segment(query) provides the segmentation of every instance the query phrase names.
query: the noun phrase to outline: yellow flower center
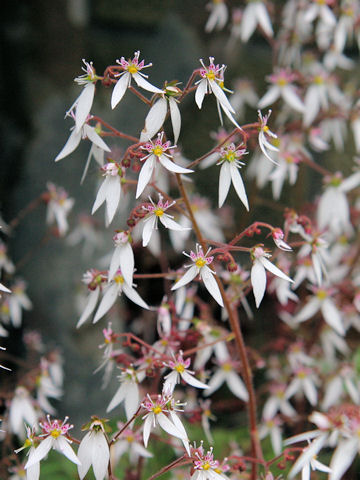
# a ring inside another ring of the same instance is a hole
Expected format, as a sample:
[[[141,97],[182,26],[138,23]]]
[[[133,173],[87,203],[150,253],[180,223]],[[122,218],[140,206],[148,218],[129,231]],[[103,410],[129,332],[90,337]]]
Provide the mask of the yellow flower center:
[[[152,408],[153,413],[157,415],[158,414],[162,412],[162,410],[160,406],[157,406]]]
[[[205,266],[206,265],[206,261],[202,258],[200,258],[196,260],[195,265],[199,268],[201,268]]]
[[[126,437],[126,440],[130,443],[132,443],[134,441],[134,437],[131,435],[130,435]]]
[[[116,275],[114,278],[115,282],[118,284],[122,284],[124,283],[124,279],[122,275]]]
[[[211,82],[211,80],[215,80],[215,73],[213,72],[208,72],[207,74],[206,72],[206,76]]]
[[[129,65],[127,69],[129,73],[134,74],[138,72],[138,68],[134,65],[133,64]]]
[[[318,85],[320,85],[324,83],[323,77],[319,75],[318,75],[314,77],[314,83]]]
[[[227,372],[232,370],[232,365],[229,363],[225,363],[222,365],[222,369]]]
[[[223,88],[224,90],[224,83],[225,82],[222,81],[218,82],[218,84],[222,90]]]
[[[262,127],[263,132],[268,132],[269,131],[269,127],[266,125]]]
[[[317,296],[319,300],[323,300],[327,298],[327,292],[323,290],[319,290],[317,293]]]
[[[164,210],[160,208],[156,208],[154,211],[154,212],[157,217],[161,217],[164,213]]]
[[[205,409],[207,410],[203,410],[205,411],[203,412],[205,416],[210,417],[211,413],[212,412],[208,409]]]
[[[217,468],[216,469],[215,467],[214,471],[219,474],[223,473],[221,471],[221,469]]]
[[[277,80],[277,84],[282,87],[283,86],[287,85],[288,82],[287,81],[285,78],[281,78]]]
[[[154,155],[159,157],[160,156],[163,154],[163,148],[161,146],[157,146],[153,149],[153,153]]]
[[[24,446],[27,447],[31,446],[32,444],[32,442],[28,437],[25,441]]]
[[[58,438],[61,434],[61,431],[57,429],[56,429],[51,432],[51,436],[54,438]]]
[[[298,378],[302,379],[306,378],[307,375],[306,374],[304,371],[299,371],[297,375],[298,377]]]
[[[185,369],[183,365],[181,364],[175,366],[175,370],[179,373],[183,373]]]
[[[203,466],[203,470],[208,470],[212,467],[211,466],[207,461]]]
[[[226,160],[230,162],[231,162],[235,161],[236,157],[234,152],[228,152],[226,155]]]

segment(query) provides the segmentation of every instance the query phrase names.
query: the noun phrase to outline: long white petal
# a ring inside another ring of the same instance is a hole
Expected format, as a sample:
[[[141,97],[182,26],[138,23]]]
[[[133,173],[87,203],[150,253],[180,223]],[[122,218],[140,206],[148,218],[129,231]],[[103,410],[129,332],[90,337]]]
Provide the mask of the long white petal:
[[[280,96],[281,92],[280,88],[276,85],[272,85],[269,89],[259,101],[258,106],[259,109],[262,109],[273,104]]]
[[[289,477],[290,479],[296,476],[299,471],[307,464],[311,462],[310,461],[321,449],[324,445],[327,439],[327,434],[323,434],[325,435],[320,436],[310,444],[310,446],[306,448],[297,460],[292,468],[289,473]]]
[[[265,6],[262,2],[256,2],[254,7],[256,10],[256,16],[260,25],[264,31],[267,36],[271,37],[273,36],[273,31],[269,15]]]
[[[101,149],[105,151],[110,152],[111,150],[100,136],[96,131],[94,127],[91,126],[86,124],[85,126],[84,124],[84,132],[90,141],[94,144]]]
[[[294,281],[284,273],[277,267],[266,258],[261,256],[260,261],[266,269],[275,275],[279,277],[292,283]]]
[[[176,290],[191,282],[197,275],[198,274],[198,270],[196,266],[195,265],[190,267],[182,277],[172,286],[171,290]]]
[[[222,308],[224,306],[223,301],[219,287],[215,279],[214,274],[209,267],[205,266],[201,268],[200,275],[200,276],[203,281],[206,288],[211,295]]]
[[[125,281],[127,284],[132,285],[134,269],[134,254],[131,245],[128,243],[120,248],[119,258],[120,262],[120,268]]]
[[[99,297],[100,289],[98,288],[94,289],[96,290],[91,291],[88,297],[87,296],[86,306],[75,328],[79,328],[88,319],[95,309]]]
[[[140,196],[150,180],[154,169],[155,164],[155,160],[154,155],[151,155],[145,162],[143,165],[138,178],[138,181],[136,193],[136,199]]]
[[[231,392],[237,397],[242,400],[246,402],[248,402],[249,398],[249,396],[246,388],[244,383],[241,379],[234,371],[231,371],[227,373],[226,378],[226,382]]]
[[[149,307],[146,303],[137,292],[136,290],[125,283],[123,285],[123,291],[126,296],[132,301],[136,304],[145,309],[149,309]]]
[[[214,374],[210,380],[208,384],[208,389],[204,391],[204,396],[208,396],[212,394],[215,391],[223,384],[226,378],[223,369],[218,369]]]
[[[331,460],[330,465],[331,472],[329,476],[329,480],[340,480],[353,461],[358,451],[358,438],[351,438],[341,442],[336,449],[333,455]]]
[[[88,83],[83,89],[82,93],[81,93],[76,102],[76,108],[75,119],[76,131],[79,132],[84,124],[91,109],[95,92],[95,83]]]
[[[143,441],[146,448],[147,446],[151,430],[152,424],[153,419],[154,415],[153,413],[149,413],[146,417],[144,422],[143,429]]]
[[[341,335],[345,335],[345,329],[343,324],[342,317],[339,311],[333,302],[330,298],[326,298],[321,305],[321,311],[325,320],[335,331]]]
[[[106,195],[108,187],[109,181],[109,177],[105,177],[105,178],[98,191],[91,213],[94,214],[97,209],[104,203],[106,199]]]
[[[159,218],[160,222],[167,228],[171,230],[178,231],[192,230],[191,229],[190,227],[184,227],[170,218],[168,215],[165,214],[160,217]]]
[[[126,387],[125,406],[125,411],[127,420],[131,420],[130,419],[134,414],[138,408],[139,404],[139,390],[138,385],[134,382],[129,382]]]
[[[220,170],[219,179],[219,208],[221,208],[224,203],[227,196],[231,184],[231,180],[230,165],[226,160],[222,165]]]
[[[101,319],[110,309],[114,304],[118,296],[119,292],[119,289],[118,284],[114,283],[108,287],[101,301],[95,316],[93,320],[93,323],[95,323]]]
[[[91,465],[92,461],[92,436],[93,432],[89,431],[81,441],[78,450],[78,457],[81,463],[78,467],[78,473],[81,480],[85,477]]]
[[[205,389],[209,388],[207,387],[209,386],[202,382],[197,379],[192,375],[185,371],[181,374],[182,379],[188,384],[196,388]]]
[[[247,210],[248,212],[249,210],[249,206],[247,197],[243,181],[240,173],[238,169],[235,164],[231,164],[230,166],[230,170],[232,182],[235,189],[240,199],[244,205]]]
[[[260,261],[256,259],[253,264],[251,271],[251,283],[253,288],[254,298],[255,296],[256,307],[258,308],[263,298],[265,292],[266,284],[266,274],[265,269],[263,265]]]
[[[221,105],[225,107],[228,111],[234,114],[235,114],[235,110],[234,110],[224,92],[220,86],[219,86],[215,80],[211,80],[209,81],[211,88],[211,89],[215,96],[219,101]]]
[[[130,84],[131,79],[131,75],[129,72],[125,72],[119,79],[114,87],[111,99],[111,106],[113,110],[121,100],[123,97],[127,89]]]
[[[187,436],[182,432],[166,417],[164,413],[160,412],[162,413],[160,413],[156,415],[156,419],[161,428],[166,432],[171,435],[181,439],[187,439]]]
[[[115,394],[106,410],[107,413],[114,409],[116,407],[124,400],[128,386],[128,382],[123,382],[118,389]]]
[[[106,193],[106,207],[108,219],[108,225],[112,222],[120,201],[121,192],[121,188],[120,177],[116,176],[109,177],[108,189]]]
[[[64,158],[73,152],[78,146],[81,140],[81,132],[76,132],[75,128],[71,133],[67,141],[62,149],[58,155],[56,156],[55,161],[58,161]]]
[[[241,38],[242,42],[247,42],[255,30],[257,25],[257,19],[255,9],[253,3],[248,3],[244,10],[241,22]]]
[[[142,246],[145,247],[147,246],[151,238],[153,232],[155,228],[156,221],[156,217],[155,215],[151,215],[150,217],[143,222],[142,242]]]
[[[317,313],[321,306],[321,304],[318,298],[317,297],[313,297],[303,308],[301,311],[296,314],[294,318],[295,322],[302,322],[307,320]]]
[[[96,480],[103,480],[107,474],[108,465],[110,458],[109,446],[103,433],[98,431],[95,435],[95,440],[92,447],[92,461],[93,469]]]
[[[25,469],[27,469],[39,462],[47,456],[53,445],[53,437],[49,436],[43,440],[35,450],[33,454],[29,458],[25,466]]]
[[[303,386],[305,395],[308,400],[313,407],[317,404],[317,398],[318,398],[316,389],[312,381],[308,378],[304,378],[303,381]]]
[[[54,449],[55,449],[66,457],[75,464],[80,465],[81,463],[74,451],[65,437],[61,435],[55,440],[54,445]]]
[[[27,467],[26,476],[26,480],[39,480],[40,476],[40,463],[38,462],[36,463],[28,468]],[[29,456],[29,461],[35,451],[35,448],[31,446]]]
[[[161,155],[159,158],[160,163],[168,170],[175,173],[185,174],[186,173],[191,173],[194,171],[189,169],[181,167],[173,162],[167,157],[165,155]]]
[[[305,112],[305,106],[301,99],[300,98],[296,93],[294,88],[288,85],[288,86],[283,87],[281,91],[282,96],[288,105],[298,112],[303,113]]]
[[[146,90],[153,93],[164,93],[164,91],[154,86],[149,82],[141,75],[138,73],[136,73],[132,75],[134,79],[138,86],[139,86],[145,90]]]
[[[170,114],[171,120],[174,136],[174,144],[177,144],[178,139],[180,134],[181,126],[181,117],[179,108],[177,103],[175,99],[171,97],[169,99]]]
[[[163,124],[165,120],[167,111],[167,100],[161,96],[154,104],[149,111],[146,117],[144,129],[142,130],[140,138],[140,142],[144,142],[148,141],[159,131]]]
[[[309,126],[313,121],[317,115],[320,109],[320,101],[319,92],[317,86],[311,85],[308,89],[305,95],[304,101],[305,105],[305,110],[304,115],[303,122],[305,126]]]
[[[197,105],[199,109],[201,109],[205,94],[207,93],[207,81],[206,79],[202,79],[199,83],[195,92],[195,100]]]

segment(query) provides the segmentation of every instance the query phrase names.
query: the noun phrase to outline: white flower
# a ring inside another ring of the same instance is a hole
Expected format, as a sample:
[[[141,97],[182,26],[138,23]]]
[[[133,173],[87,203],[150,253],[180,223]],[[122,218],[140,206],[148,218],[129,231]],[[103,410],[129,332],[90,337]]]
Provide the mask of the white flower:
[[[263,1],[259,0],[255,0],[248,3],[243,13],[241,24],[241,40],[246,43],[255,30],[258,23],[259,24],[267,36],[272,37],[273,35],[273,31],[269,15]]]
[[[123,292],[127,298],[142,308],[149,309],[149,307],[132,286],[128,284],[122,274],[121,270],[118,270],[113,279],[108,285],[105,290],[104,294],[94,318],[93,323],[95,323],[101,319],[110,309],[114,304],[116,300],[121,294]]]
[[[146,247],[149,243],[154,230],[157,230],[158,226],[158,220],[167,228],[171,230],[178,231],[190,230],[192,228],[184,227],[173,220],[173,217],[165,213],[166,210],[174,205],[176,202],[169,203],[168,201],[163,202],[163,198],[161,194],[159,194],[159,200],[156,206],[150,197],[149,198],[151,205],[143,206],[144,210],[149,212],[144,221],[142,237],[143,242],[142,243],[143,247]]]
[[[280,383],[274,383],[270,385],[269,390],[271,394],[265,403],[263,411],[263,417],[267,419],[273,418],[277,413],[279,411],[284,415],[291,418],[296,416],[296,410],[292,406],[288,400],[285,395],[286,389],[286,384]]]
[[[294,86],[290,84],[296,79],[296,75],[285,69],[280,69],[280,70],[266,78],[272,83],[272,85],[263,97],[259,100],[258,107],[262,109],[272,104],[281,96],[286,103],[293,109],[301,113],[304,113],[305,107],[302,101],[297,94]]]
[[[202,443],[201,443],[200,447],[195,450],[194,453],[196,460],[193,460],[194,470],[190,480],[225,480],[228,478],[226,476],[221,474],[220,471],[226,471],[230,468],[226,465],[220,465],[220,462],[218,460],[214,460],[213,455],[213,451],[212,447],[205,453]]]
[[[35,427],[30,428],[29,426],[26,426],[26,439],[24,445],[20,448],[14,451],[17,455],[21,451],[28,448],[29,449],[26,455],[31,462],[33,457],[35,453],[34,438],[36,434]],[[35,462],[31,467],[26,470],[26,480],[38,480],[40,476],[40,462]],[[9,480],[20,480],[25,477],[25,469],[24,472],[24,476],[19,474],[19,477],[12,476]]]
[[[96,75],[94,67],[92,62],[88,63],[83,58],[84,67],[81,69],[86,73],[74,79],[79,85],[84,85],[83,91],[75,101],[67,113],[68,116],[76,107],[75,118],[75,131],[78,133],[83,126],[90,112],[92,105],[95,92],[95,84],[98,78]]]
[[[196,253],[192,251],[188,254],[184,252],[182,253],[193,260],[193,265],[185,266],[185,268],[189,268],[187,271],[173,286],[171,290],[176,290],[189,283],[198,275],[199,275],[206,288],[219,305],[223,307],[223,300],[218,286],[214,277],[216,273],[207,266],[213,262],[213,257],[208,256],[210,249],[204,255],[202,248],[199,244],[196,244]]]
[[[145,65],[143,60],[139,62],[140,51],[135,51],[133,59],[126,61],[124,57],[115,61],[123,68],[123,72],[117,75],[119,79],[116,84],[112,93],[111,104],[113,110],[123,97],[128,87],[130,87],[132,78],[133,78],[138,86],[152,93],[163,93],[163,90],[156,87],[151,84],[146,80],[147,76],[139,70],[152,66],[152,64]]]
[[[94,311],[96,307],[100,294],[101,288],[101,284],[106,281],[106,277],[102,274],[96,270],[92,269],[87,271],[83,276],[83,281],[87,286],[90,292],[86,300],[85,307],[78,321],[76,328],[79,328],[91,315]]]
[[[181,126],[181,115],[177,103],[176,96],[181,95],[181,90],[174,85],[167,85],[165,88],[165,93],[153,104],[148,113],[145,120],[145,125],[140,136],[140,142],[145,142],[150,140],[160,129],[165,121],[168,110],[168,104],[169,106],[170,115],[174,136],[174,143],[177,143],[179,137]]]
[[[20,386],[16,388],[13,399],[11,401],[9,411],[9,422],[11,431],[20,438],[24,438],[24,422],[28,425],[32,426],[36,423],[38,418],[37,414],[33,405],[33,400],[28,392],[25,388]]]
[[[202,382],[198,380],[193,376],[194,372],[188,369],[191,362],[190,358],[184,360],[181,350],[176,359],[174,356],[174,361],[170,361],[163,364],[171,369],[174,370],[165,376],[165,381],[163,386],[163,390],[172,393],[175,387],[175,385],[179,383],[181,379],[186,383],[196,388],[205,389],[209,387]]]
[[[54,161],[59,161],[72,153],[79,145],[81,140],[87,138],[92,142],[92,147],[95,146],[103,151],[110,152],[111,150],[104,141],[99,134],[99,128],[88,125],[88,123],[84,123],[79,131],[72,127],[72,131],[67,141],[62,149],[56,157]],[[90,157],[89,156],[82,178],[82,182],[88,166],[88,164]],[[88,117],[87,121],[91,119],[91,117]]]
[[[66,243],[71,246],[74,246],[80,244],[82,247],[82,253],[84,258],[88,258],[92,257],[96,249],[103,245],[103,234],[98,227],[98,223],[94,218],[89,215],[85,214],[80,214],[78,217],[78,223],[72,231],[66,238]]]
[[[7,248],[6,244],[1,241],[0,242],[0,273],[1,273],[3,269],[4,271],[10,274],[14,273],[15,271],[15,267],[13,263],[8,257],[7,252]],[[7,293],[11,293],[10,292],[6,287],[2,285],[1,291],[3,291]]]
[[[232,360],[229,356],[227,359],[219,360],[220,368],[217,369],[212,377],[208,383],[208,389],[204,392],[204,396],[209,396],[215,391],[220,388],[225,381],[229,389],[236,397],[246,402],[250,399],[246,388],[242,380],[236,371],[238,367],[238,362]]]
[[[312,287],[313,292],[315,294],[295,316],[293,320],[300,323],[312,318],[320,309],[325,321],[340,335],[345,335],[345,328],[343,322],[342,316],[332,299],[331,296],[335,293],[333,289],[329,288],[320,288]]]
[[[142,158],[143,165],[139,175],[136,194],[136,198],[139,197],[151,179],[157,160],[169,171],[182,174],[187,173],[191,173],[194,171],[179,166],[171,161],[172,156],[165,152],[171,148],[175,148],[175,146],[170,147],[170,142],[168,141],[164,143],[162,141],[164,133],[160,132],[155,142],[150,141],[141,148],[148,151],[148,155]]]
[[[72,208],[74,204],[74,199],[68,198],[68,194],[62,187],[58,187],[49,181],[47,184],[48,192],[48,199],[46,221],[48,224],[57,223],[58,231],[61,236],[65,235],[69,228],[67,220],[67,216]]]
[[[347,198],[346,193],[355,188],[360,184],[360,170],[343,181],[342,177],[340,173],[336,174],[330,179],[328,179],[328,185],[324,193],[320,198],[317,211],[318,226],[321,231],[327,228],[333,233],[338,236],[344,233],[351,233],[352,229],[350,218],[350,210]]]
[[[214,57],[209,57],[210,64],[206,68],[201,58],[200,61],[202,67],[199,72],[202,79],[195,83],[197,86],[195,94],[195,100],[199,109],[201,109],[205,94],[209,93],[213,93],[216,98],[218,107],[219,115],[221,115],[220,107],[229,119],[237,128],[241,129],[231,114],[235,114],[235,111],[231,105],[224,92],[223,79],[223,74],[226,67],[225,65],[220,66],[214,64]]]
[[[119,204],[121,195],[121,178],[123,174],[123,171],[121,166],[115,162],[109,162],[102,167],[101,169],[104,173],[105,178],[98,191],[91,213],[94,214],[97,209],[106,201],[106,221],[107,225],[111,224]]]
[[[134,431],[130,428],[126,428],[122,433],[121,437],[117,441],[111,445],[111,454],[112,462],[115,466],[118,462],[121,456],[127,451],[128,451],[130,463],[133,465],[137,464],[139,460],[139,457],[150,458],[154,455],[145,449],[141,441],[141,434]],[[117,426],[120,430],[123,426],[122,423],[118,421]]]
[[[317,235],[311,235],[299,232],[306,241],[306,242],[300,249],[297,256],[301,259],[311,254],[311,259],[313,271],[315,278],[316,283],[320,286],[322,283],[324,273],[327,277],[327,265],[330,259],[328,249],[328,243],[324,239]],[[309,275],[310,282],[312,280]]]
[[[82,464],[77,466],[80,480],[83,480],[92,464],[94,475],[96,480],[103,480],[107,474],[109,459],[110,461],[110,455],[109,446],[105,434],[103,423],[101,420],[95,420],[91,423],[89,431],[81,441],[78,450],[78,458]]]
[[[256,303],[256,307],[258,308],[262,300],[265,293],[266,285],[266,270],[283,279],[289,282],[294,282],[277,267],[270,262],[267,258],[272,256],[264,250],[261,246],[253,247],[251,254],[253,261],[253,265],[251,271],[251,282]]]
[[[13,326],[17,328],[21,327],[22,319],[22,310],[32,310],[32,304],[29,298],[25,292],[26,285],[24,281],[19,280],[14,284],[12,286],[12,294],[9,298],[9,302],[10,316]]]
[[[38,403],[42,409],[48,413],[53,414],[57,411],[53,407],[49,402],[47,397],[57,399],[61,398],[62,394],[62,389],[54,384],[49,374],[48,367],[48,363],[46,359],[42,357],[40,364],[41,372],[37,379],[37,399]]]
[[[148,394],[142,405],[148,412],[143,418],[144,422],[143,431],[143,438],[145,447],[147,447],[148,442],[151,431],[151,429],[159,425],[164,431],[173,436],[182,440],[187,451],[188,455],[190,455],[190,451],[186,432],[180,420],[176,415],[174,410],[178,408],[179,404],[175,402],[172,396],[165,393],[158,395],[156,400],[153,400]],[[166,414],[170,415],[171,420],[170,420]]]
[[[133,281],[134,263],[134,254],[131,245],[131,237],[129,231],[121,231],[115,234],[113,238],[115,249],[110,262],[108,277],[109,282],[113,279],[118,269],[120,269],[126,282],[131,285]]]
[[[236,148],[232,142],[229,146],[221,149],[220,154],[221,158],[217,165],[222,165],[220,170],[219,181],[219,209],[223,204],[228,194],[231,182],[232,182],[238,196],[248,211],[249,209],[248,200],[243,182],[239,170],[244,163],[239,160],[242,156],[246,154],[246,149],[242,148],[243,144]]]
[[[267,115],[263,116],[259,109],[258,111],[259,123],[259,131],[258,142],[261,150],[264,156],[273,163],[278,164],[275,160],[271,158],[267,150],[269,150],[272,152],[277,152],[280,150],[266,139],[266,134],[273,138],[277,138],[277,134],[272,133],[267,124],[269,118],[271,114],[271,110],[269,110]]]
[[[228,9],[224,0],[213,0],[206,6],[211,12],[205,26],[205,32],[209,33],[213,31],[214,29],[219,30],[223,29],[227,22],[228,18]]]
[[[264,419],[262,424],[259,429],[259,436],[262,441],[266,436],[270,435],[271,443],[275,455],[280,455],[282,448],[282,435],[280,425],[283,423],[279,417],[275,417],[268,419]]]
[[[286,390],[285,394],[287,399],[291,398],[295,394],[303,393],[312,406],[316,406],[318,395],[317,397],[316,383],[318,383],[318,379],[310,367],[301,366],[295,368],[295,378],[291,382]]]
[[[145,371],[137,371],[132,367],[124,368],[120,376],[118,377],[120,381],[120,386],[115,394],[108,407],[106,412],[110,412],[112,410],[124,401],[125,411],[127,419],[128,421],[131,418],[138,408],[139,404],[139,389],[138,385],[145,377]]]
[[[39,424],[43,430],[45,438],[44,438],[35,450],[31,458],[29,458],[24,468],[27,470],[46,457],[52,448],[62,454],[75,464],[80,465],[80,461],[74,452],[70,445],[71,441],[66,437],[67,433],[73,426],[66,423],[68,418],[67,416],[61,424],[58,419],[51,421],[49,416],[47,416],[47,421]]]

